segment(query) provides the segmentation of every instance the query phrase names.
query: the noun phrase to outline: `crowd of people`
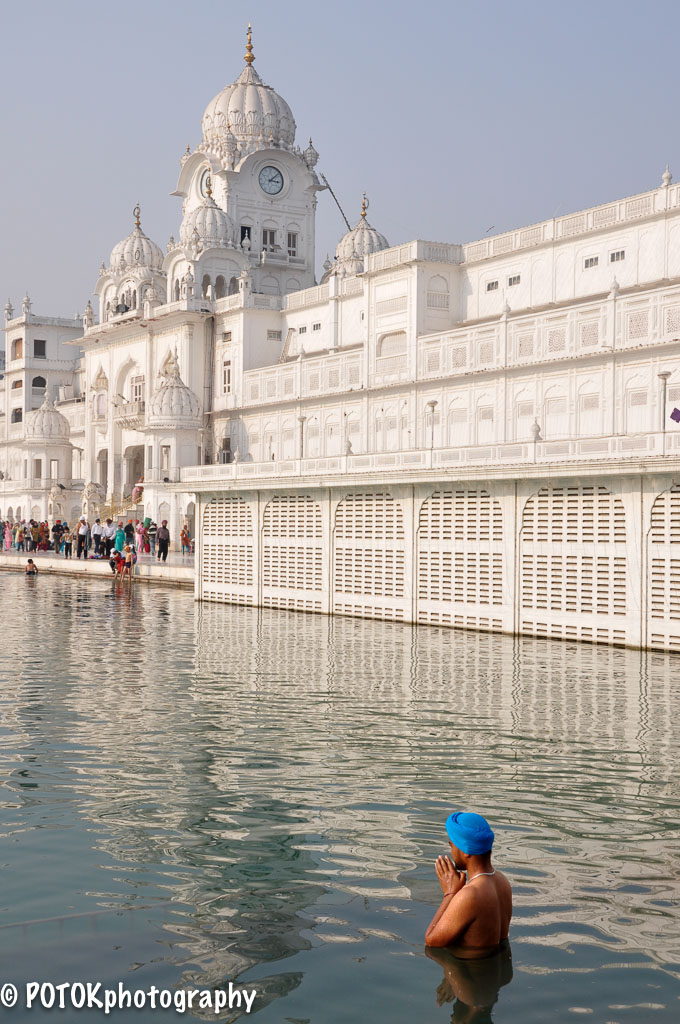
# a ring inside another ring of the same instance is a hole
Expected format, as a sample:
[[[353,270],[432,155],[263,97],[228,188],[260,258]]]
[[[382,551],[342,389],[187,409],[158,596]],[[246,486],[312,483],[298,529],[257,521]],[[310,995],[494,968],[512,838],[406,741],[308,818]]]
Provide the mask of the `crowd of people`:
[[[109,517],[103,522],[97,517],[92,524],[84,514],[73,527],[58,518],[51,529],[48,522],[24,521],[2,523],[2,547],[5,552],[50,552],[66,559],[108,559],[113,572],[131,573],[139,556],[146,555],[163,562],[167,560],[171,538],[166,519],[159,526],[149,518],[115,522]],[[193,554],[193,544],[189,527],[186,523],[179,534],[182,556]]]

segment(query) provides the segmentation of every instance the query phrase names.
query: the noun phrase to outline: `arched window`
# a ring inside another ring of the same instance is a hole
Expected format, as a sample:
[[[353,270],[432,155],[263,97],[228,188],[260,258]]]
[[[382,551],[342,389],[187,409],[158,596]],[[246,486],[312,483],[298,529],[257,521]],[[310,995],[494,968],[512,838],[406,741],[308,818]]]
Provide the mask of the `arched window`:
[[[178,278],[174,285],[174,301],[180,301],[180,283]]]
[[[105,392],[99,392],[95,398],[95,403],[94,412],[97,419],[105,418],[107,410],[107,396]]]
[[[449,287],[445,278],[440,275],[436,275],[429,280],[427,288],[427,307],[433,309],[449,309]]]
[[[211,281],[210,276],[206,274],[203,276],[201,289],[201,293],[202,297],[206,299],[210,297],[209,292],[210,294]]]
[[[280,293],[279,283],[277,279],[271,275],[269,275],[262,278],[260,284],[260,291],[265,294],[274,295],[279,295]]]
[[[406,332],[395,332],[384,336],[379,342],[377,354],[379,358],[390,358],[396,356],[403,356],[406,352]]]
[[[22,422],[23,418],[23,413],[22,409],[17,408],[12,410],[11,417],[11,423],[17,423]]]
[[[23,339],[15,339],[12,343],[12,359],[21,359],[23,356]]]
[[[215,286],[215,299],[220,299],[226,296],[226,283],[224,277],[220,275],[216,277]]]
[[[229,282],[228,293],[230,295],[237,294],[239,290],[238,279],[234,276],[232,276]]]
[[[136,289],[132,291],[131,304],[131,308],[136,310],[137,306],[137,293]]]
[[[12,389],[19,389],[23,388],[23,381],[22,379],[18,379],[12,382]]]
[[[40,388],[44,389],[47,385],[46,379],[42,376],[35,376],[32,381],[32,387],[38,389],[36,388]]]

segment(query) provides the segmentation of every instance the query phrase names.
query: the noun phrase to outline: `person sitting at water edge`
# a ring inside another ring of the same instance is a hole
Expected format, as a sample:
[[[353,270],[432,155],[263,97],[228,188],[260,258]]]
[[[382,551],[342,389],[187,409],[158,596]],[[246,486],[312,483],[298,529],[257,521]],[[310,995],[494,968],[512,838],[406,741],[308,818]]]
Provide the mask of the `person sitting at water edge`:
[[[512,896],[510,884],[504,875],[492,867],[491,856],[494,834],[486,820],[476,813],[454,812],[446,820],[446,829],[449,839],[450,855],[439,855],[435,862],[435,871],[443,893],[443,899],[425,934],[426,945],[433,947],[455,946],[457,956],[468,958],[487,956],[499,949],[508,936],[512,910]]]
[[[38,569],[33,560],[29,558],[25,570],[25,574],[28,575],[34,576],[38,574]]]

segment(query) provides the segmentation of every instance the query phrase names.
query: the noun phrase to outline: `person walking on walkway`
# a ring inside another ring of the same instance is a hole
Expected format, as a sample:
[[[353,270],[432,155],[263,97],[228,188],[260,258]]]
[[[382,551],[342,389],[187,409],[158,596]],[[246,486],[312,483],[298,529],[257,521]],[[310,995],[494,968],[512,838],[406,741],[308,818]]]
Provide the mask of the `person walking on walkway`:
[[[180,536],[181,550],[182,555],[191,553],[191,540],[188,527],[185,525],[182,529]]]
[[[80,559],[82,555],[86,560],[87,556],[87,541],[89,530],[89,525],[84,515],[81,516],[77,530],[77,558]]]
[[[161,526],[157,531],[158,550],[157,559],[166,562],[169,548],[170,537],[170,533],[167,527],[167,520],[163,520]]]
[[[147,529],[151,556],[154,557],[156,553],[156,540],[158,527],[155,521],[151,521]]]
[[[51,531],[53,540],[54,553],[57,555],[61,552],[62,538],[64,527],[60,519],[57,519]]]

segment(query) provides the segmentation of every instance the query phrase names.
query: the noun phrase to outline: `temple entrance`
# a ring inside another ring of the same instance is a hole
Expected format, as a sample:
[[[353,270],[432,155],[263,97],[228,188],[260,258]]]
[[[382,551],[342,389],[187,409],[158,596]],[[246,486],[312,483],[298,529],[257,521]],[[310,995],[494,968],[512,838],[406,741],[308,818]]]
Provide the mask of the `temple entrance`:
[[[125,469],[124,482],[124,493],[129,494],[140,479],[143,479],[144,469],[144,445],[134,445],[125,449],[124,456],[124,465]]]

